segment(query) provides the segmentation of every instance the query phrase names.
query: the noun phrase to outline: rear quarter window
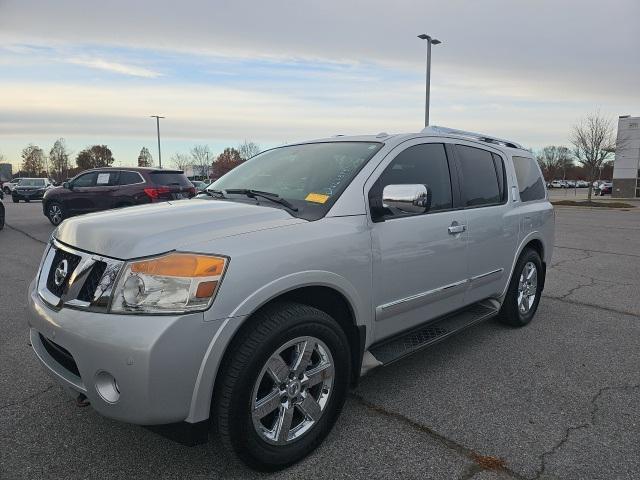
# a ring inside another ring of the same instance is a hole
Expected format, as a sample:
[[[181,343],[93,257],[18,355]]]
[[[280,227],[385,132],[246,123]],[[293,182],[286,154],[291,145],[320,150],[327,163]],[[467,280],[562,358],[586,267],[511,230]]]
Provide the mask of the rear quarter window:
[[[544,199],[546,197],[544,183],[538,164],[534,159],[525,157],[513,156],[513,162],[520,194],[520,198],[522,202]]]
[[[152,182],[157,185],[161,185],[166,186],[175,185],[192,187],[192,185],[184,173],[180,172],[159,172],[151,172],[149,176]]]

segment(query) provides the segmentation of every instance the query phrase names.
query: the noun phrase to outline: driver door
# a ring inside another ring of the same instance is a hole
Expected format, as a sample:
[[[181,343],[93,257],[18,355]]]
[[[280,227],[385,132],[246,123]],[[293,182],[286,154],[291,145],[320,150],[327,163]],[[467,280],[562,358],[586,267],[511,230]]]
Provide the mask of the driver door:
[[[463,306],[467,274],[465,216],[464,210],[458,209],[460,198],[457,186],[457,176],[449,148],[443,143],[425,143],[425,139],[416,139],[400,146],[378,168],[379,176],[371,188],[369,196],[381,195],[385,186],[403,184],[425,184],[431,196],[431,207],[426,213],[409,214],[383,207],[372,223],[373,267],[373,295],[376,308],[375,342],[426,322]]]

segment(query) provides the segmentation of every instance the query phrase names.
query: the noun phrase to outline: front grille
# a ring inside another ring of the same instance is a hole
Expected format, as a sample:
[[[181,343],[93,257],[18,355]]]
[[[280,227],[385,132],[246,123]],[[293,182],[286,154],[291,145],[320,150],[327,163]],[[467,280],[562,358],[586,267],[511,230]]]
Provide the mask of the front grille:
[[[87,302],[92,302],[97,288],[102,278],[107,266],[106,262],[98,261],[93,266],[91,271],[88,275],[78,295],[78,299]]]
[[[59,345],[48,339],[41,334],[39,334],[40,339],[44,347],[51,357],[63,367],[76,376],[80,378],[80,373],[71,353]]]
[[[57,249],[54,256],[49,273],[48,274],[46,286],[49,291],[58,297],[61,297],[67,285],[69,279],[72,273],[79,264],[81,257],[73,254],[61,249]],[[55,284],[55,272],[62,260],[66,260],[68,264],[66,277],[60,285]]]

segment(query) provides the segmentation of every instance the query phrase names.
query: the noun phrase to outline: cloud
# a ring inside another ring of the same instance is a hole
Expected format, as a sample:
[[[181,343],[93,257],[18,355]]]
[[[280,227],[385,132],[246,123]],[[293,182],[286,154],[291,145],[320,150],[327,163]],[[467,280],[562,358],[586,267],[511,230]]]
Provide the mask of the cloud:
[[[155,78],[161,76],[161,73],[145,68],[133,65],[129,65],[122,63],[110,61],[98,58],[67,58],[65,61],[72,64],[81,65],[87,67],[131,76],[147,78]]]

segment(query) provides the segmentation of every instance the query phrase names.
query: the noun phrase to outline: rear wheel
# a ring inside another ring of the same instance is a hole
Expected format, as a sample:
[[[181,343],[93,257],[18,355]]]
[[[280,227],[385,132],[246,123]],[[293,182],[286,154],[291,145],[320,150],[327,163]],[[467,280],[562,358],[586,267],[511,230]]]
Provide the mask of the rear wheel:
[[[504,323],[512,326],[521,327],[527,325],[532,319],[536,313],[542,291],[544,276],[541,259],[538,253],[534,250],[530,249],[525,249],[518,260],[504,301],[498,318]]]
[[[19,203],[19,200],[17,196],[13,195],[12,194],[12,199],[13,203]]]
[[[65,217],[65,213],[64,209],[60,203],[56,202],[50,202],[47,206],[47,216],[50,222],[55,226],[59,225],[63,221]]]
[[[248,465],[258,470],[271,471],[284,468],[303,458],[316,448],[330,431],[340,412],[345,400],[350,376],[349,345],[344,333],[335,321],[324,312],[305,305],[293,303],[282,303],[267,308],[256,315],[249,326],[238,337],[229,348],[230,353],[223,364],[214,395],[214,418],[223,443],[232,450]]]

